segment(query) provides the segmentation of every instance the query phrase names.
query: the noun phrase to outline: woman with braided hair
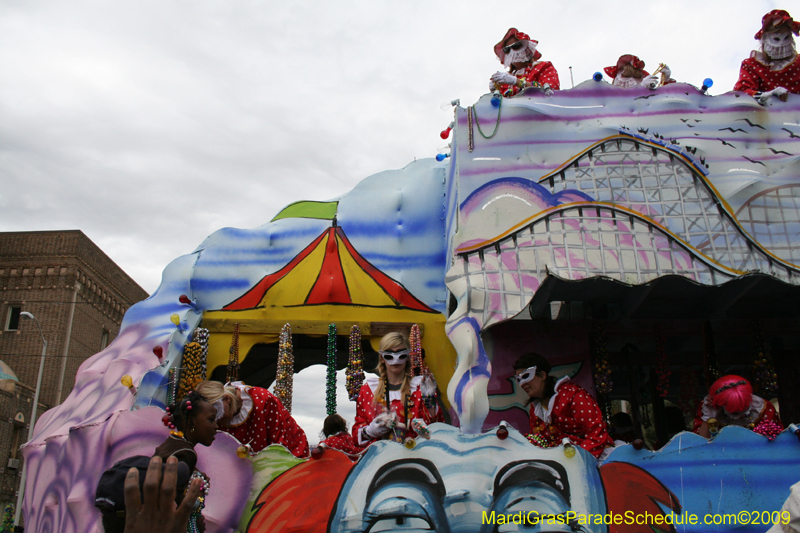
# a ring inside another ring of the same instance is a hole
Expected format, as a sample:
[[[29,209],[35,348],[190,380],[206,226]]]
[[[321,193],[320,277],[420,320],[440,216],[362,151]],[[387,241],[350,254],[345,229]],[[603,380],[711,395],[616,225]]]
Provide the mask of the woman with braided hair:
[[[693,432],[707,438],[711,436],[711,426],[715,425],[719,428],[732,425],[749,428],[754,430],[759,424],[771,422],[783,430],[783,426],[775,409],[770,402],[753,394],[751,384],[745,378],[735,375],[726,375],[716,380],[709,389],[709,393],[700,405],[695,418]]]
[[[191,475],[189,482],[182,486],[177,487],[177,503],[181,501],[186,488],[193,479],[202,478],[203,488],[199,499],[200,503],[199,509],[193,513],[190,519],[189,531],[205,532],[205,523],[201,513],[210,484],[210,477],[196,469],[197,462],[196,445],[210,446],[215,439],[217,424],[222,412],[222,402],[213,404],[196,391],[192,391],[181,400],[166,408],[167,413],[162,420],[171,430],[168,438],[157,447],[153,456],[161,458],[165,462],[170,457],[176,457],[178,461],[186,464]]]
[[[379,350],[380,357],[377,369],[378,376],[368,376],[360,389],[357,401],[356,416],[352,431],[355,443],[360,446],[365,446],[382,439],[389,439],[401,442],[408,438],[417,438],[417,432],[408,425],[415,419],[420,419],[426,424],[443,421],[443,415],[439,410],[435,400],[437,388],[435,381],[431,376],[418,376],[412,378],[409,342],[405,336],[397,332],[393,332],[384,336],[380,341]]]

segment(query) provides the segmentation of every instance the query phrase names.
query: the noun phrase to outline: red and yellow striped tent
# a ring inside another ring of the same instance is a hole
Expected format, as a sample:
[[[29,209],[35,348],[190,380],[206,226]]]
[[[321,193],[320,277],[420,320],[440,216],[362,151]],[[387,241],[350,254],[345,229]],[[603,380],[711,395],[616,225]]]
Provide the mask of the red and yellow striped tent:
[[[348,335],[352,325],[357,324],[376,350],[381,336],[390,331],[397,330],[408,332],[412,324],[418,324],[422,333],[422,343],[427,355],[426,361],[440,383],[447,383],[452,374],[455,352],[444,331],[445,317],[418,299],[401,284],[378,269],[358,253],[341,228],[334,222],[287,264],[277,271],[264,277],[243,295],[221,309],[205,312],[202,325],[210,330],[208,369],[226,364],[234,325],[238,322],[240,329],[240,353],[244,357],[255,344],[277,342],[281,327],[287,323],[291,324],[293,334],[326,335],[329,324],[336,323],[339,334]]]

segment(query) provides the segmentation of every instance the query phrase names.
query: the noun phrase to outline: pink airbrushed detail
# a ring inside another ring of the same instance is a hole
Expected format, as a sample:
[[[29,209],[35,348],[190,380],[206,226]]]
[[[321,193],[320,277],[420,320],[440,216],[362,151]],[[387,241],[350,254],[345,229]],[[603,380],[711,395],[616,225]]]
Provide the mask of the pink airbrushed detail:
[[[94,506],[95,491],[102,472],[121,459],[135,455],[152,455],[155,449],[169,434],[161,421],[163,410],[152,406],[130,412],[133,396],[120,382],[123,375],[130,375],[137,384],[144,373],[159,364],[151,349],[157,340],[147,338],[150,329],[140,325],[125,328],[120,336],[105,350],[86,361],[79,369],[75,388],[63,404],[45,413],[38,421],[33,441],[22,449],[29,467],[24,506],[26,530],[42,533],[101,533],[100,514]],[[235,453],[239,444],[230,436],[219,433],[210,449],[198,445],[198,469],[208,474],[211,480],[211,488],[204,512],[208,533],[230,532],[235,528],[249,492],[252,473],[249,461],[240,460]]]

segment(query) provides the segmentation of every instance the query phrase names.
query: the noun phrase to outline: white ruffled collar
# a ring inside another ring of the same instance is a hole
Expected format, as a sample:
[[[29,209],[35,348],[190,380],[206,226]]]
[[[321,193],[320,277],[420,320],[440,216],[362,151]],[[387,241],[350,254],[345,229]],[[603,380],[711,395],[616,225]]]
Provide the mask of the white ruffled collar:
[[[553,395],[549,400],[547,408],[544,407],[539,399],[535,400],[534,411],[538,418],[539,418],[548,425],[551,421],[551,414],[560,388],[563,383],[570,379],[569,376],[564,376],[556,382]]]
[[[762,65],[769,67],[770,71],[778,72],[788,67],[794,63],[798,56],[796,51],[791,57],[779,60],[769,61],[764,54],[762,46],[758,48],[760,49],[752,51],[751,56],[753,58]]]
[[[371,374],[365,377],[365,381],[369,387],[374,396],[380,382],[380,379],[377,375]],[[422,376],[414,376],[410,382],[410,392],[413,393],[420,388],[422,380]],[[400,401],[401,399],[401,390],[389,390],[389,398],[390,402],[395,400]]]
[[[511,70],[509,74],[516,75],[514,76],[519,75],[526,74],[528,71],[541,62],[541,61],[537,60],[533,60],[529,65],[517,70]]]
[[[721,427],[732,425],[746,427],[754,423],[760,418],[761,414],[765,407],[765,400],[758,396],[753,395],[749,409],[743,415],[734,418],[725,412],[723,408],[715,406],[710,396],[705,396],[702,406],[702,414],[701,419],[705,421],[711,418],[716,418],[720,423]]]
[[[231,420],[228,427],[234,427],[243,424],[247,419],[253,408],[253,400],[247,391],[251,388],[240,381],[229,383],[227,385],[237,388],[240,392],[242,401],[242,405],[240,411]]]

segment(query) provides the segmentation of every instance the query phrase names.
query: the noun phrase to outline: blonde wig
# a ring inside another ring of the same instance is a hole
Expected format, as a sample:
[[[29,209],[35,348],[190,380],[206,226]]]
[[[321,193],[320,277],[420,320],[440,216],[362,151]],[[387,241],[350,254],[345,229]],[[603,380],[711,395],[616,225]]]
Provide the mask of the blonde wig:
[[[216,381],[202,381],[194,387],[194,390],[207,399],[210,403],[214,404],[217,400],[221,400],[223,397],[227,397],[232,401],[232,405],[236,406],[236,388],[229,386],[225,386],[221,383]]]

